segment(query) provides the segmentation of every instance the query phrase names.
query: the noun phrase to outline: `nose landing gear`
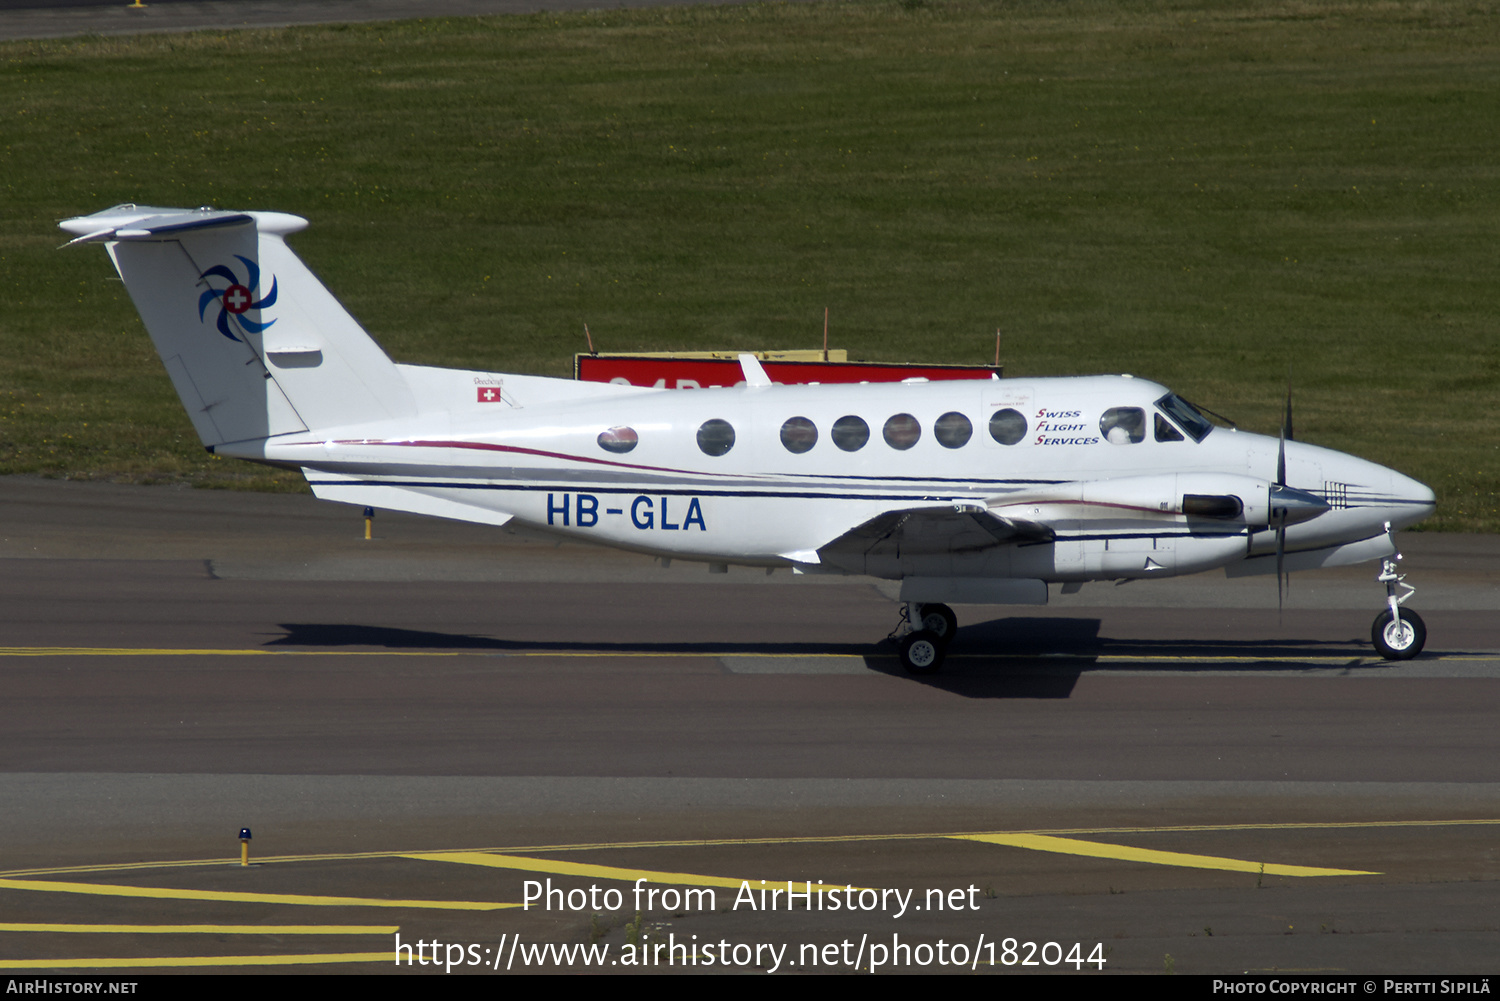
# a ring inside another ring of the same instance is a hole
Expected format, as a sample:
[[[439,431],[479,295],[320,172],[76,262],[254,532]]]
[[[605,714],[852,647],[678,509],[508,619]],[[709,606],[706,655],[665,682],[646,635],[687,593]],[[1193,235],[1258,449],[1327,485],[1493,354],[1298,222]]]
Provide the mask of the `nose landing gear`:
[[[1415,591],[1414,587],[1404,583],[1404,575],[1396,573],[1397,563],[1402,557],[1397,553],[1394,557],[1383,560],[1381,572],[1376,580],[1386,585],[1388,607],[1377,616],[1372,627],[1372,641],[1378,652],[1387,660],[1404,660],[1413,658],[1419,654],[1425,645],[1426,633],[1425,623],[1416,612],[1402,609],[1402,605]],[[1405,589],[1405,594],[1397,594],[1397,588]]]

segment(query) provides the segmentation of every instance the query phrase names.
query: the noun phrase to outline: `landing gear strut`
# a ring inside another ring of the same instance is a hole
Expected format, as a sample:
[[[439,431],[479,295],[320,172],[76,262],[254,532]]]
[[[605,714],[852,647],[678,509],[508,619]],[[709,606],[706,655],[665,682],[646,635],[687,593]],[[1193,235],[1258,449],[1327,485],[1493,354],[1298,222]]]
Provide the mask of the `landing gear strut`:
[[[1402,604],[1415,592],[1415,588],[1404,583],[1404,575],[1396,572],[1401,555],[1397,553],[1393,558],[1384,559],[1377,581],[1386,584],[1387,608],[1376,617],[1372,627],[1372,641],[1378,652],[1387,660],[1404,660],[1413,658],[1419,654],[1425,645],[1426,633],[1425,623],[1416,612],[1402,609]],[[1397,588],[1405,589],[1405,593],[1398,596]]]
[[[938,603],[922,604],[907,602],[903,612],[904,623],[898,626],[898,634],[904,627],[907,631],[896,638],[900,659],[908,673],[922,675],[936,673],[940,668],[945,657],[947,644],[956,632],[957,624],[956,616],[948,605]]]

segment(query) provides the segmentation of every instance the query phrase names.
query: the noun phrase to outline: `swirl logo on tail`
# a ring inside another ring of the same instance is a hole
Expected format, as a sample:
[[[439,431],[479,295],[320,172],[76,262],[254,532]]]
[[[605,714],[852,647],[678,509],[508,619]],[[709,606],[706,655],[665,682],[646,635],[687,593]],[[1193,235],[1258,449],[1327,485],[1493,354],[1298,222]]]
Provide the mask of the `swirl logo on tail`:
[[[216,322],[217,328],[222,335],[232,340],[241,341],[234,331],[237,326],[242,332],[259,334],[275,323],[275,319],[263,322],[252,320],[245,315],[250,310],[262,311],[275,304],[278,294],[276,280],[273,275],[272,289],[262,298],[256,299],[260,278],[260,268],[255,262],[241,255],[234,255],[247,269],[244,283],[229,266],[219,265],[209,268],[200,275],[201,279],[219,278],[228,283],[227,287],[217,290],[210,281],[208,289],[201,294],[199,302],[200,320],[206,322],[206,312],[211,303],[218,302],[220,307]]]

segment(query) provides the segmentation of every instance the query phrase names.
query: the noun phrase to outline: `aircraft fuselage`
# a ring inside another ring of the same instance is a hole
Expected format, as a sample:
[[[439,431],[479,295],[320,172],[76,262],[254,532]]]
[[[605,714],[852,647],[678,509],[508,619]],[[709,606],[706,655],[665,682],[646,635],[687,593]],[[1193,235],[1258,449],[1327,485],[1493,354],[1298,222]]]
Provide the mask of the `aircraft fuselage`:
[[[219,452],[303,468],[320,497],[386,487],[572,536],[635,550],[713,562],[811,567],[895,578],[913,574],[1082,580],[1174,575],[1225,565],[1274,548],[1267,494],[1275,480],[1280,443],[1274,438],[1198,423],[1184,427],[1156,401],[1173,398],[1162,385],[1125,376],[866,385],[741,387],[703,390],[622,390],[591,398],[528,405],[528,394],[546,380],[505,375],[499,404],[462,403],[451,412],[388,430],[370,426],[281,436],[243,450],[221,446]],[[1432,511],[1432,492],[1415,481],[1366,460],[1299,442],[1285,442],[1286,484],[1326,502],[1327,510],[1287,528],[1288,553],[1360,543],[1419,520]],[[908,539],[901,553],[816,553],[843,533],[888,511],[977,508],[1049,528],[1055,537],[1001,546],[981,531]],[[1186,496],[1238,498],[1240,511],[1198,518]],[[383,506],[403,507],[394,492]]]

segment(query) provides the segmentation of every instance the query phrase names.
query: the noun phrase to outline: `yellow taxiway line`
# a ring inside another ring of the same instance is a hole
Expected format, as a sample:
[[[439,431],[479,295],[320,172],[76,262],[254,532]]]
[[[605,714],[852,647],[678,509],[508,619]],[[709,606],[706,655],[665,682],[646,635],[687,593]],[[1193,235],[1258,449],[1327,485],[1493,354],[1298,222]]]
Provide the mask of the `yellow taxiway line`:
[[[433,909],[452,910],[493,910],[521,907],[515,903],[400,899],[282,894],[123,886],[117,885],[0,878],[0,889],[14,889],[139,898],[217,901],[297,905]]]
[[[395,935],[401,926],[347,925],[226,925],[192,924],[153,925],[135,924],[0,923],[0,932],[80,933],[85,934],[228,934],[241,935],[260,934],[283,935]]]
[[[448,852],[444,853],[417,853],[401,856],[406,858],[457,863],[561,875],[599,878],[631,882],[644,879],[648,882],[673,885],[720,887],[738,889],[745,885],[761,883],[776,886],[789,881],[749,880],[696,874],[633,869],[479,852]],[[817,883],[807,885],[810,889],[819,892],[845,889],[845,886]]]
[[[956,840],[967,840],[1052,853],[1156,864],[1178,867],[1208,869],[1298,877],[1379,875],[1379,872],[1288,865],[1105,844],[1071,838],[1026,834],[957,835]]]
[[[0,969],[129,969],[252,966],[268,966],[392,962],[393,955],[390,949],[382,952],[276,955],[117,958],[80,958],[37,960],[0,960]]]
[[[888,841],[961,840],[1021,849],[1120,861],[1291,877],[1363,876],[1379,874],[1372,871],[1291,865],[1107,844],[1076,837],[1180,832],[1275,831],[1480,826],[1500,824],[1500,818],[1476,819],[1216,824],[1084,829],[670,840],[568,844],[468,851],[331,853],[263,859],[260,864],[334,860],[403,859],[446,862],[571,876],[680,885],[739,888],[747,881],[718,876],[626,868],[524,856],[515,853],[617,850],[644,847],[692,847]],[[492,911],[522,906],[514,903],[394,899],[174,889],[18,878],[22,873],[0,874],[0,888],[140,898],[304,905]],[[0,970],[196,968],[378,963],[393,961],[390,951],[369,952],[128,958],[99,957],[40,960],[0,959]],[[389,935],[398,932],[398,926],[356,925],[177,925],[0,923],[2,932],[165,934]],[[228,864],[223,859],[28,870],[24,875],[161,869]],[[838,888],[819,883],[818,890]]]
[[[310,854],[260,857],[257,866],[319,861],[348,861],[478,854],[487,856],[628,849],[755,846],[961,839],[974,840],[1025,835],[1063,837],[1132,834],[1294,831],[1402,828],[1427,828],[1500,825],[1500,818],[1256,823],[1105,827],[998,831],[934,832],[699,839],[679,839],[498,846],[437,851],[388,851]],[[0,871],[0,889],[6,881],[30,877],[227,866],[238,865],[238,858],[219,857],[207,859],[183,859],[148,862],[112,863]],[[85,884],[60,883],[65,887]]]

